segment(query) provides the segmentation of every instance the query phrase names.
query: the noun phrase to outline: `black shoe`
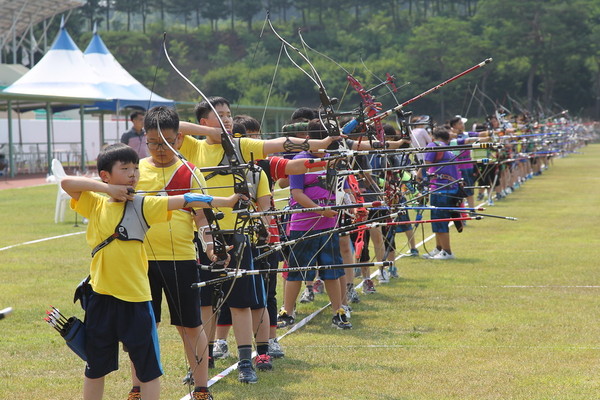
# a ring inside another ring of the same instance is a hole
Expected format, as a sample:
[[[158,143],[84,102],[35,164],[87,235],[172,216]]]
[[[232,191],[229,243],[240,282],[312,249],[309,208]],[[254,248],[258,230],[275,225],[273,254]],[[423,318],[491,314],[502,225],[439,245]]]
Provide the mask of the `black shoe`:
[[[256,383],[258,380],[257,376],[251,361],[249,360],[241,360],[238,364],[238,380],[243,383]]]
[[[332,325],[337,328],[346,330],[352,328],[352,324],[348,321],[345,312],[344,308],[340,308],[333,317],[332,320]]]
[[[284,328],[293,325],[295,322],[295,318],[292,316],[287,314],[286,310],[281,310],[278,315],[277,318],[277,328]]]

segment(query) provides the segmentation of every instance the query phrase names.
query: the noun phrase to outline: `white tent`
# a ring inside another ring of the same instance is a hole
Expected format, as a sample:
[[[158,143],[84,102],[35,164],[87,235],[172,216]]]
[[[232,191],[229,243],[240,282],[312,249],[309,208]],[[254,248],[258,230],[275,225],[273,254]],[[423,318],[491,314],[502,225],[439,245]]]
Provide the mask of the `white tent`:
[[[96,72],[101,78],[100,84],[104,92],[110,94],[112,101],[96,103],[97,108],[114,110],[118,108],[133,107],[147,108],[157,105],[173,105],[174,101],[161,97],[145,87],[125,70],[114,57],[107,48],[97,32],[95,32],[87,48],[84,53],[84,57],[87,62]]]
[[[90,66],[86,61],[81,51],[76,45],[63,26],[60,31],[50,50],[46,54],[32,69],[11,85],[3,90],[8,93],[51,96],[102,99],[108,99],[112,98],[101,88],[101,78]]]

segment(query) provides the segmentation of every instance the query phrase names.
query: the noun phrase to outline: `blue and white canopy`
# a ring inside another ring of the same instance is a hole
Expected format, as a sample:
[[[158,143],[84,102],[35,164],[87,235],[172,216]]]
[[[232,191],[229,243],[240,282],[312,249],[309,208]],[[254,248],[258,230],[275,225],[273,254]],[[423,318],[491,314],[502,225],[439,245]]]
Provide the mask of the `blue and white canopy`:
[[[110,93],[112,101],[108,102],[96,103],[97,106],[103,109],[116,109],[118,101],[118,108],[131,107],[138,107],[146,109],[152,106],[161,105],[174,105],[174,101],[162,97],[154,93],[143,85],[127,72],[109,51],[96,31],[94,34],[84,53],[85,60],[100,77],[100,86],[105,93]]]
[[[157,105],[174,105],[174,101],[162,97],[150,91],[128,73],[116,60],[106,47],[96,32],[83,55],[62,24],[58,35],[50,50],[46,54],[32,69],[3,91],[9,93],[46,96],[73,97],[87,99],[106,99],[85,107],[93,109],[117,111],[127,107],[136,107],[145,109]]]
[[[102,89],[100,77],[85,60],[83,54],[63,26],[60,31],[51,48],[43,58],[29,71],[11,85],[4,89],[4,92],[19,94],[23,94],[100,99],[110,99],[109,95]]]

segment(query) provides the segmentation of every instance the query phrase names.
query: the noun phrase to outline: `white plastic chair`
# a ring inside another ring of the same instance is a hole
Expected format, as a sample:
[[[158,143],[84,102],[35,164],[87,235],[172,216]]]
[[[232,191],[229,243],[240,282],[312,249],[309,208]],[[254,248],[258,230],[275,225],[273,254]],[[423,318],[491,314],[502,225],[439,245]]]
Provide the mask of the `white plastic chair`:
[[[67,176],[65,172],[61,162],[57,159],[53,159],[51,166],[52,174],[54,175],[58,188],[56,201],[55,214],[55,223],[64,221],[65,212],[69,204],[71,198],[62,188],[60,183],[63,178]]]

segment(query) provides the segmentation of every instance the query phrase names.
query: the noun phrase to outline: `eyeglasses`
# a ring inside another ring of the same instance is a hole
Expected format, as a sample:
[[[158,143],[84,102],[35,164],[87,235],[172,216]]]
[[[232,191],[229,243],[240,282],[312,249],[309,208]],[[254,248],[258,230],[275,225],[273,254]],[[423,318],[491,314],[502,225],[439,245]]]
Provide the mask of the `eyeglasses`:
[[[173,147],[175,144],[175,142],[171,142],[167,141],[167,143],[171,146],[167,146],[165,142],[156,143],[152,142],[147,142],[147,145],[150,150],[158,150],[159,146],[160,147],[164,150],[169,149],[169,147]]]

